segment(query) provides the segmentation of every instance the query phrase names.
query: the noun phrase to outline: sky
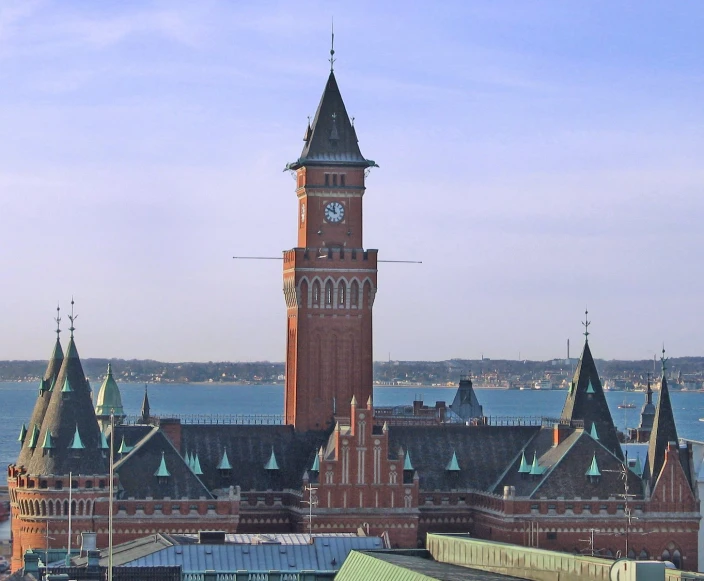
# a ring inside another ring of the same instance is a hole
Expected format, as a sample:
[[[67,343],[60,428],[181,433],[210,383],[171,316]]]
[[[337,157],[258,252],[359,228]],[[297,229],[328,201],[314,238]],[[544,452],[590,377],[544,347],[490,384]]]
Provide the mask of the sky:
[[[335,28],[335,74],[365,156],[380,164],[369,176],[365,198],[365,243],[385,260],[421,260],[422,264],[381,264],[374,313],[374,359],[525,358],[565,357],[568,337],[575,357],[583,342],[581,321],[588,306],[592,354],[603,359],[648,359],[665,345],[670,356],[704,355],[702,300],[704,293],[704,2],[450,0],[440,3],[358,1],[83,1],[1,0],[0,5],[0,359],[43,359],[51,354],[56,304],[61,302],[65,345],[69,302],[75,296],[76,340],[81,356],[172,361],[283,361],[286,323],[281,266],[277,261],[234,261],[232,255],[278,256],[296,243],[297,203],[292,179],[282,168],[300,155],[307,117],[315,112],[328,75],[331,19]]]

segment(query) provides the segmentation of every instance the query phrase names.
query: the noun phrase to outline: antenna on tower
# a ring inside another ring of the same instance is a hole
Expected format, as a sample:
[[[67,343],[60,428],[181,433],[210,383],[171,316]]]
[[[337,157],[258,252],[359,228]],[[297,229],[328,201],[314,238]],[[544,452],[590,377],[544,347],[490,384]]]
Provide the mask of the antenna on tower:
[[[54,320],[57,324],[56,335],[57,333],[57,340],[59,339],[60,331],[61,333],[60,324],[61,320],[60,313],[60,306],[57,302],[57,315]]]
[[[334,48],[334,16],[331,20],[331,41],[330,60],[329,58],[330,66],[330,72],[332,73],[334,70],[334,63],[336,59],[333,58],[335,53]]]
[[[69,319],[71,323],[71,325],[69,329],[70,333],[70,338],[73,339],[74,337],[74,332],[75,328],[74,326],[74,322],[78,317],[78,315],[74,315],[74,300],[72,296],[71,305],[71,315],[69,315]]]

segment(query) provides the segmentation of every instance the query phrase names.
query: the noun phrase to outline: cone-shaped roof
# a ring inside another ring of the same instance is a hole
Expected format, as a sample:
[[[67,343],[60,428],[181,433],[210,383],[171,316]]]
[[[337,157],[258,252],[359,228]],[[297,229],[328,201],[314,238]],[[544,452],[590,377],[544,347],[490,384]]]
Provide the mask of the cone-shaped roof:
[[[531,470],[531,468],[528,464],[525,457],[525,453],[523,451],[521,454],[521,458],[520,465],[518,471],[521,474],[529,474]]]
[[[75,431],[73,440],[70,446],[69,447],[74,450],[80,450],[85,449],[85,446],[84,446],[79,433],[78,426],[76,426],[76,430]]]
[[[21,444],[23,444],[25,440],[27,434],[27,430],[25,424],[23,424],[21,428],[18,440]]]
[[[319,472],[320,470],[320,461],[318,453],[316,453],[314,457],[313,463],[310,470],[314,472]]]
[[[623,454],[617,434],[605,396],[588,341],[585,341],[584,348],[565,402],[561,416],[566,419],[583,421],[585,429],[589,430],[593,427],[599,435],[599,441],[609,450],[620,459],[623,460]]]
[[[279,466],[275,456],[274,450],[273,446],[272,446],[270,458],[264,466],[265,470],[279,470]]]
[[[636,459],[636,463],[632,469],[633,472],[640,477],[642,477],[643,473],[643,467],[640,459],[640,455],[638,455]]]
[[[678,437],[666,378],[663,372],[659,397],[657,403],[653,425],[649,440],[648,451],[648,462],[649,476],[653,482],[657,480],[665,458],[665,451],[669,442],[678,442]]]
[[[598,440],[599,440],[599,438],[597,428],[595,423],[593,422],[591,426],[590,434],[593,439]]]
[[[59,340],[57,336],[51,356],[48,362],[46,370],[40,383],[40,390],[33,409],[28,426],[36,425],[41,426],[51,398],[51,388],[55,382],[61,367],[64,358],[64,354]],[[33,449],[28,446],[28,439],[25,439],[25,443],[22,447],[17,461],[17,465],[27,465],[32,455]]]
[[[545,471],[545,468],[540,466],[538,462],[537,455],[537,453],[534,453],[534,456],[532,464],[530,470],[529,474],[533,476],[540,475]]]
[[[133,448],[133,447],[128,445],[125,440],[125,436],[123,434],[122,438],[121,443],[117,451],[120,454],[126,454],[130,452]]]
[[[227,450],[225,448],[223,451],[223,455],[217,467],[218,470],[230,470],[232,469],[232,465],[231,465],[227,454]]]
[[[31,450],[35,449],[39,440],[40,431],[38,425],[34,424],[30,437],[27,443],[27,447]]]
[[[40,439],[44,439],[49,432],[53,438],[56,450],[52,455],[33,454],[28,466],[28,472],[40,475],[50,474],[61,475],[71,472],[75,474],[107,474],[108,464],[101,451],[101,434],[95,414],[89,389],[78,353],[74,339],[71,337],[56,382],[56,386],[70,385],[70,392],[63,392],[57,388],[53,390],[40,430]],[[72,454],[70,448],[77,426],[85,448],[81,455]]]
[[[110,416],[112,410],[116,418],[125,416],[121,398],[121,394],[118,386],[114,379],[112,371],[111,363],[108,363],[107,375],[100,388],[96,399],[95,412],[97,416]]]
[[[170,477],[171,475],[166,466],[164,452],[162,451],[161,461],[159,467],[153,475],[159,477]]]
[[[453,454],[452,457],[448,463],[446,467],[446,471],[451,471],[456,472],[461,470],[459,466],[456,454],[456,451],[453,450]]]
[[[143,423],[147,423],[150,417],[150,406],[149,402],[147,389],[147,385],[145,383],[145,389],[144,396],[141,409],[141,419]]]
[[[588,469],[585,473],[586,476],[591,477],[595,477],[602,476],[598,466],[595,453],[593,455],[592,461]]]
[[[405,455],[404,461],[404,465],[403,470],[406,471],[413,471],[414,469],[412,463],[410,454],[410,450],[408,450]]]
[[[51,449],[55,448],[54,441],[51,433],[47,431],[45,434],[44,439],[42,446],[43,449]]]
[[[303,166],[312,165],[342,165],[368,167],[376,166],[375,162],[366,159],[362,156],[354,127],[348,115],[333,72],[331,71],[312,124],[307,129],[305,133],[305,144],[299,159],[287,165],[287,169],[297,169]]]
[[[104,433],[101,432],[100,437],[100,449],[103,450],[109,450],[109,445],[106,437]]]
[[[204,474],[203,473],[200,463],[199,458],[197,452],[192,458],[193,466],[193,473],[199,476]]]

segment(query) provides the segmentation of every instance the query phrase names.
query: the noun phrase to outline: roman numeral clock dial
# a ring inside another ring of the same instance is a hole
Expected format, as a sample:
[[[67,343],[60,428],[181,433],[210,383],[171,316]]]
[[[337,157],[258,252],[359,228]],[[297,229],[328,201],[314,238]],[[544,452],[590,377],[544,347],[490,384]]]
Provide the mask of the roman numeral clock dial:
[[[345,209],[343,205],[339,202],[330,202],[325,206],[324,213],[325,218],[328,222],[333,223],[338,223],[342,221],[344,217],[345,213]]]

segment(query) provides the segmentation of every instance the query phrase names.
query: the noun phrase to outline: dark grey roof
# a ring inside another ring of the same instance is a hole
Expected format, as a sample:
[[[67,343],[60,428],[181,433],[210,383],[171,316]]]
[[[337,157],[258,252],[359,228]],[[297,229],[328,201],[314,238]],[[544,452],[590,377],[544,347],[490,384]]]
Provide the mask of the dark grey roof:
[[[678,437],[666,378],[663,373],[661,384],[660,394],[658,400],[652,429],[649,440],[648,453],[648,470],[647,474],[651,479],[651,485],[654,485],[660,473],[665,457],[665,451],[669,442],[678,442]]]
[[[395,451],[401,447],[405,450],[410,450],[413,466],[419,477],[420,489],[424,491],[458,489],[465,489],[469,488],[488,491],[498,479],[531,437],[540,429],[536,426],[484,426],[443,425],[439,426],[389,426],[389,449]],[[454,451],[461,471],[451,471],[445,470],[452,457]]]
[[[174,540],[168,535],[157,533],[113,546],[113,565],[119,567],[175,544]],[[109,564],[109,548],[100,549],[100,559],[99,564],[104,567]],[[71,559],[73,565],[80,567],[86,566],[88,561],[87,555],[80,555]]]
[[[311,571],[334,571],[339,569],[349,553],[353,550],[376,549],[383,547],[382,539],[378,537],[323,537],[313,537],[313,544],[290,545],[268,544],[251,545],[247,544],[213,545],[189,544],[169,547],[140,558],[127,565],[134,567],[181,566],[184,572],[198,572],[208,570],[214,570],[219,572],[232,571],[266,572],[270,571],[293,572],[306,570]]]
[[[292,488],[301,488],[303,474],[311,465],[317,450],[328,440],[324,432],[295,432],[292,426],[270,425],[182,425],[181,454],[197,454],[203,474],[201,478],[210,490],[238,484],[243,491]],[[233,470],[224,474],[217,469],[225,449]],[[264,468],[272,453],[272,446],[278,464],[279,470],[268,470]]]
[[[152,427],[144,437],[135,439],[134,448],[115,463],[115,471],[119,477],[121,499],[131,497],[141,499],[148,497],[159,499],[167,497],[174,499],[185,498],[193,499],[213,497],[209,490],[193,472],[165,434],[156,427]],[[125,435],[125,442],[143,432],[147,426],[126,426],[116,432],[115,443],[121,442],[121,435]],[[162,453],[169,477],[159,478],[155,474],[159,467],[162,459]]]
[[[653,394],[649,378],[648,377],[646,397],[646,401],[641,410],[641,417],[639,427],[640,430],[648,431],[648,430],[652,431],[656,410],[656,408],[652,401],[652,396]]]
[[[37,446],[29,462],[28,469],[29,474],[51,474],[62,475],[71,472],[75,475],[84,474],[108,474],[108,461],[100,447],[101,441],[99,428],[92,403],[90,391],[73,338],[71,338],[49,402],[41,429]],[[77,429],[85,449],[75,451],[69,449]],[[48,431],[55,447],[51,450],[42,449],[42,444],[46,439]],[[63,391],[68,384],[70,391]]]
[[[475,392],[473,388],[471,379],[460,379],[458,390],[449,408],[460,417],[465,420],[481,417],[483,414],[482,407],[479,403]]]
[[[585,341],[584,348],[571,385],[568,394],[561,416],[566,419],[583,421],[585,430],[589,432],[594,424],[600,441],[607,449],[612,451],[618,458],[623,459],[623,455],[615,426],[605,397],[600,379],[587,341]]]
[[[46,371],[43,376],[38,390],[38,394],[29,423],[27,427],[28,434],[21,447],[19,456],[17,462],[17,466],[27,465],[33,454],[34,450],[28,446],[34,426],[41,427],[51,396],[51,387],[55,383],[61,367],[64,357],[63,351],[58,336],[48,363]]]
[[[313,124],[307,128],[305,136],[305,145],[299,159],[287,165],[288,169],[296,169],[305,165],[346,165],[367,167],[376,165],[373,161],[367,160],[363,157],[359,148],[356,133],[348,115],[333,72],[331,72],[314,118]]]

